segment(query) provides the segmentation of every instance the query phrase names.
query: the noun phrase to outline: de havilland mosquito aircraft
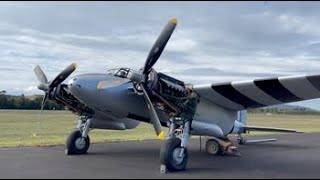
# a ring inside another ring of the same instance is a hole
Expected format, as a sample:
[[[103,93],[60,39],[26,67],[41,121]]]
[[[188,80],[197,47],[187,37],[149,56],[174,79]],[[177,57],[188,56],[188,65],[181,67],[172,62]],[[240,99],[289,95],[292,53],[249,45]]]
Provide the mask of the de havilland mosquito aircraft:
[[[246,110],[266,106],[312,99],[320,97],[320,75],[311,75],[291,76],[234,82],[216,83],[205,85],[192,85],[160,72],[155,71],[152,67],[157,62],[177,24],[177,19],[171,19],[161,32],[150,51],[143,67],[138,71],[128,68],[112,69],[105,73],[99,74],[95,73],[78,75],[70,79],[66,85],[62,83],[77,67],[75,63],[71,64],[52,80],[48,81],[46,76],[39,66],[34,67],[34,71],[41,84],[37,87],[45,92],[41,108],[47,99],[63,105],[67,109],[78,115],[78,122],[77,126],[67,139],[66,146],[66,155],[86,154],[91,142],[88,135],[90,129],[102,129],[123,130],[136,128],[141,121],[153,124],[158,139],[165,139],[161,147],[160,154],[161,166],[170,171],[186,170],[188,159],[188,143],[191,135],[209,137],[206,143],[206,151],[213,156],[222,153],[229,155],[237,154],[237,147],[229,140],[228,135],[233,134],[238,135],[238,143],[243,145],[246,141],[241,134],[254,130],[288,132],[296,132],[295,130],[252,126],[246,126]],[[166,136],[161,127],[169,127]]]

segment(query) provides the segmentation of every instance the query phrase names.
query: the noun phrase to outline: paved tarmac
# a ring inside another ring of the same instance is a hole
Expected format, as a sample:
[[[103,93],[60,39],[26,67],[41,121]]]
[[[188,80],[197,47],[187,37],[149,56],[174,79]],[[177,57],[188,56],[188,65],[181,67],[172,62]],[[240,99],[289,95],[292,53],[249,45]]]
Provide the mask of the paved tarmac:
[[[64,153],[64,146],[40,147],[32,147],[0,148],[0,177],[3,178],[132,178],[136,179],[141,178],[208,178],[212,179],[221,178],[320,178],[320,133],[292,134],[250,137],[250,139],[267,138],[278,138],[278,141],[259,144],[251,144],[239,146],[242,157],[220,156],[210,156],[203,150],[199,151],[199,139],[191,139],[189,147],[189,161],[186,171],[165,174],[161,174],[159,170],[160,166],[159,156],[161,140],[107,143],[91,144],[88,154],[77,156],[66,156]]]

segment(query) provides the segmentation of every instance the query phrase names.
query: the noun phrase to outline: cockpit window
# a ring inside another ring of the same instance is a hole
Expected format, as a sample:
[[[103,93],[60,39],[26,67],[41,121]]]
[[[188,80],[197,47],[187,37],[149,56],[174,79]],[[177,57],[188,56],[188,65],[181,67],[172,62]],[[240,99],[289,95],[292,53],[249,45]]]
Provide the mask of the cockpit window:
[[[108,75],[114,75],[120,70],[118,69],[109,69],[107,72]]]
[[[130,72],[131,71],[132,71],[131,69],[127,68],[119,68],[115,69],[109,69],[107,72],[107,74],[113,75],[118,77],[127,78]]]
[[[126,78],[127,77],[130,70],[128,69],[120,68],[122,69],[118,69],[120,70],[114,75],[119,77]]]

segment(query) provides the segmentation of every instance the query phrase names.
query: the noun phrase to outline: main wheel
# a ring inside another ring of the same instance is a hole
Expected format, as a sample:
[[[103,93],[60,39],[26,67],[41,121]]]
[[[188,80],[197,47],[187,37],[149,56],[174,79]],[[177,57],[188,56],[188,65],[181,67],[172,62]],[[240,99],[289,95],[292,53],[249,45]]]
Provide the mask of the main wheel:
[[[182,157],[180,157],[180,153],[182,149],[180,146],[181,144],[181,140],[178,138],[171,138],[167,140],[166,140],[162,146],[161,149],[160,154],[160,158],[161,164],[165,165],[168,170],[171,171],[176,171],[185,170],[188,160],[188,152],[186,148],[184,150]]]
[[[217,140],[213,139],[209,139],[206,143],[206,149],[209,154],[215,156],[215,155],[219,155],[222,154],[222,150],[220,145]]]
[[[86,138],[82,137],[82,133],[78,130],[74,130],[69,136],[66,143],[66,153],[67,155],[71,155],[86,154],[88,149],[90,145],[90,139],[88,135]]]

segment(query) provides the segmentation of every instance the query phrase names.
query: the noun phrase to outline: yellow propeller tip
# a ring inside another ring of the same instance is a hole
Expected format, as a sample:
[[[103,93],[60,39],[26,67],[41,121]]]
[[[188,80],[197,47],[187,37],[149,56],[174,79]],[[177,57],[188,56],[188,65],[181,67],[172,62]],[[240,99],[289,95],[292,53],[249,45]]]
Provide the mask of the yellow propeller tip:
[[[158,134],[157,138],[158,136],[158,139],[164,139],[164,132],[162,131]]]
[[[170,20],[171,23],[176,24],[177,24],[177,20],[178,19],[174,18]]]
[[[100,81],[97,86],[97,88],[99,91],[102,87],[102,81]]]
[[[77,69],[78,66],[77,63],[73,63],[74,68]]]

